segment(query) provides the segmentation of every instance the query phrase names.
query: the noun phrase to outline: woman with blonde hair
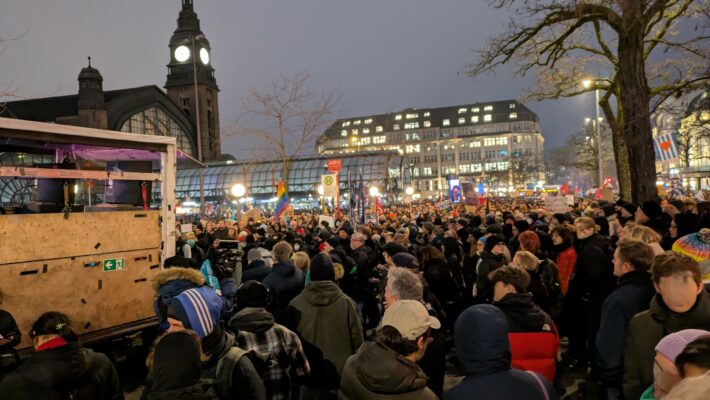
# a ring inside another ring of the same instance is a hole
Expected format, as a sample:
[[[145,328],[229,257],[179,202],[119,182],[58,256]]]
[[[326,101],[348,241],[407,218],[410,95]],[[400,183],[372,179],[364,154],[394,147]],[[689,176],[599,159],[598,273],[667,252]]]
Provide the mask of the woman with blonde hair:
[[[662,238],[657,232],[650,228],[643,225],[637,225],[629,230],[629,237],[633,239],[641,241],[649,245],[654,251],[654,255],[659,255],[665,253],[663,249],[660,244]]]
[[[575,266],[575,270],[569,284],[568,293],[562,306],[569,338],[569,352],[566,358],[572,366],[586,368],[589,362],[593,360],[595,349],[594,343],[600,323],[602,306],[606,297],[616,288],[616,279],[613,274],[613,250],[610,240],[598,234],[600,228],[591,217],[580,217],[575,220],[574,224],[577,240],[575,244],[575,249],[578,255]]]

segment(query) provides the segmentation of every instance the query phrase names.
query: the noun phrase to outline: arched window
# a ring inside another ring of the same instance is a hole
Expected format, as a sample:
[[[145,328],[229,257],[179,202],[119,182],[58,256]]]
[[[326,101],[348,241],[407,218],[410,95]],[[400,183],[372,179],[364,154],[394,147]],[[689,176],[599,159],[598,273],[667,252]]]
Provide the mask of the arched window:
[[[126,132],[152,135],[169,136],[177,138],[177,147],[182,151],[196,158],[196,150],[188,135],[175,120],[170,117],[164,110],[156,106],[151,106],[134,114],[123,123],[120,130]]]

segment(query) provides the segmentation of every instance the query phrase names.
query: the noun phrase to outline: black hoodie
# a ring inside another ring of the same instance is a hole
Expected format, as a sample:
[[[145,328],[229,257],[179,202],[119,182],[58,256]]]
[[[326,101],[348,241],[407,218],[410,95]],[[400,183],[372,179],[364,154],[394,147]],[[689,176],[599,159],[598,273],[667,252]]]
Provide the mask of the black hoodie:
[[[541,309],[533,302],[533,295],[530,293],[509,293],[499,301],[492,303],[504,312],[509,328],[509,332],[534,332],[551,331],[553,326],[552,319]],[[544,328],[547,324],[547,329]]]
[[[47,400],[67,398],[69,394],[75,393],[75,399],[103,400],[108,399],[114,400],[123,399],[123,394],[119,384],[118,375],[111,361],[103,354],[84,348],[77,341],[65,345],[33,353],[17,370],[7,376],[0,384],[0,399],[4,400],[37,399]]]

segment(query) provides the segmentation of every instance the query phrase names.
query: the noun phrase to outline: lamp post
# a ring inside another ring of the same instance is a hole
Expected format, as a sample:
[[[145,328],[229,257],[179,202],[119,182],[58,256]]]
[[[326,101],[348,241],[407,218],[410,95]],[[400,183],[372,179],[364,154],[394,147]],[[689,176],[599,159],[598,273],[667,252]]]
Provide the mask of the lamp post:
[[[197,79],[197,68],[195,46],[195,40],[204,38],[203,34],[192,37],[191,41],[192,43],[192,51],[193,75],[193,81],[195,96],[195,109],[198,155],[198,160],[200,164],[199,169],[199,183],[200,205],[200,215],[204,216],[205,207],[204,186],[204,179],[203,156],[201,136],[200,106]]]
[[[241,210],[242,208],[240,204],[242,199],[246,194],[246,188],[243,184],[239,183],[237,183],[231,187],[231,194],[235,197],[237,198],[237,210],[240,215],[241,215]]]
[[[598,178],[598,184],[600,188],[602,186],[603,178],[601,148],[600,110],[599,103],[599,88],[597,84],[596,80],[586,79],[582,83],[585,88],[588,88],[594,85],[595,93],[595,111],[596,117],[594,127],[595,131],[595,135],[597,143],[597,160],[598,166],[597,170]]]

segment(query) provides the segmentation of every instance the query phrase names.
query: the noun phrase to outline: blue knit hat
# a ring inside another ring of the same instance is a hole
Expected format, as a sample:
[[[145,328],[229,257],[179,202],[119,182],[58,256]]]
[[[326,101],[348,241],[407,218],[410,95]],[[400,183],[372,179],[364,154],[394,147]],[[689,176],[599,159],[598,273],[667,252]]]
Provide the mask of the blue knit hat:
[[[223,302],[221,297],[211,288],[206,286],[197,288],[189,289],[170,299],[167,304],[168,317],[176,319],[182,322],[185,328],[194,330],[201,339],[210,334],[215,328],[219,321],[222,309]]]

